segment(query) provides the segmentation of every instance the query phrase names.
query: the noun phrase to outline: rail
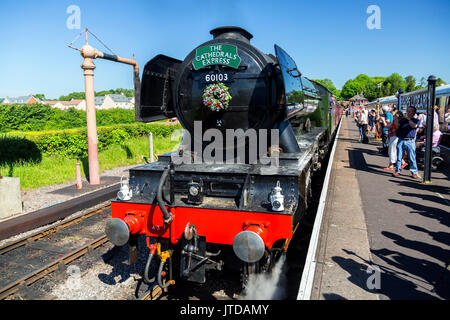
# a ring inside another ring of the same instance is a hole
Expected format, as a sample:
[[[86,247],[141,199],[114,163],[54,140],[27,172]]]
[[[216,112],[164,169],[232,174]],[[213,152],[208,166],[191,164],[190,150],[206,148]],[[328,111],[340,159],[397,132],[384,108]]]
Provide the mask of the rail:
[[[28,286],[47,275],[56,270],[58,270],[60,264],[66,265],[84,255],[90,251],[104,244],[109,241],[105,234],[87,244],[67,254],[59,259],[55,260],[41,268],[31,273],[0,289],[0,300],[4,299],[13,294],[17,292],[22,285]]]
[[[68,227],[92,216],[103,211],[104,210],[110,208],[110,203],[94,210],[83,213],[74,217],[70,219],[59,222],[41,230],[19,239],[8,243],[0,247],[0,256],[10,251],[50,235],[56,232],[61,229]]]

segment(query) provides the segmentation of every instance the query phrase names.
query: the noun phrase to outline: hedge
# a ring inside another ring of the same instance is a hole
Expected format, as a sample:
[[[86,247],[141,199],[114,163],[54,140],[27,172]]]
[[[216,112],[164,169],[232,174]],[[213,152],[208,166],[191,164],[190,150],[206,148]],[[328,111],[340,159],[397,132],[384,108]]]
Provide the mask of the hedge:
[[[41,151],[37,148],[36,144],[29,140],[23,137],[17,137],[4,135],[0,135],[0,165],[7,165],[15,163],[39,162],[42,160],[42,156]]]
[[[24,144],[25,141],[32,142],[41,153],[68,156],[78,156],[83,157],[87,155],[88,145],[86,128],[74,129],[60,131],[30,132],[30,133],[16,133],[0,136],[0,159],[3,152],[21,149],[13,144]],[[97,128],[98,138],[98,150],[100,151],[111,145],[119,144],[128,139],[148,135],[151,131],[154,137],[169,137],[176,129],[182,129],[181,125],[135,123],[135,124],[100,127]]]
[[[76,110],[74,107],[63,110],[58,109],[45,104],[6,104],[0,106],[0,132],[23,131],[40,131],[52,129],[65,129],[86,127],[86,112],[82,110]],[[96,110],[96,118],[98,126],[109,126],[119,124],[131,124],[135,122],[134,110],[127,109],[113,108],[114,109]]]

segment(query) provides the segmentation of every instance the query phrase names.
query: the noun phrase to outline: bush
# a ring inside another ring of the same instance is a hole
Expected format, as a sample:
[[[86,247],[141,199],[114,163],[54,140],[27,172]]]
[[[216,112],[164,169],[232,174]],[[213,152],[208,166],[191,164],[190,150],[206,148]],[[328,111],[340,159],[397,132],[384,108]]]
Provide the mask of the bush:
[[[35,143],[31,141],[24,138],[18,137],[12,137],[4,135],[0,135],[0,165],[11,165],[14,163],[24,163],[31,162],[35,163],[40,162],[42,158],[41,153],[39,149]]]
[[[52,129],[61,130],[65,129],[86,127],[86,112],[82,110],[78,110],[74,108],[63,110],[43,104],[32,104],[28,105],[13,104],[11,105],[0,105],[0,132],[23,131],[39,131]],[[96,112],[97,125],[102,126],[107,126],[135,122],[134,115],[134,110],[115,108],[114,109],[98,110]]]
[[[55,154],[67,156],[86,156],[88,148],[87,135],[87,131],[84,129],[75,129],[64,131],[33,132],[25,135],[18,133],[14,134],[20,137],[25,138],[33,142],[42,153],[49,154]],[[175,130],[183,128],[179,125],[152,124],[134,123],[134,124],[103,127],[98,127],[97,131],[98,137],[98,150],[101,151],[112,145],[119,144],[129,139],[146,135],[152,132],[154,137],[169,137]]]

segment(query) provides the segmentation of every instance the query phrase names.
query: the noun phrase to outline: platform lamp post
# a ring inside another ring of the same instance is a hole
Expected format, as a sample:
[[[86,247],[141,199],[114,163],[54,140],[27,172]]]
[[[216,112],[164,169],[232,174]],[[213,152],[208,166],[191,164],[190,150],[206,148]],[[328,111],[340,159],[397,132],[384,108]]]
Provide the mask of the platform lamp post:
[[[434,121],[434,107],[435,101],[436,77],[431,74],[428,79],[428,100],[427,111],[426,130],[425,153],[424,171],[423,184],[431,184],[432,150],[432,141]]]
[[[399,88],[397,94],[396,93],[397,97],[397,110],[400,111],[401,103],[401,95],[402,95],[404,91],[403,88]]]

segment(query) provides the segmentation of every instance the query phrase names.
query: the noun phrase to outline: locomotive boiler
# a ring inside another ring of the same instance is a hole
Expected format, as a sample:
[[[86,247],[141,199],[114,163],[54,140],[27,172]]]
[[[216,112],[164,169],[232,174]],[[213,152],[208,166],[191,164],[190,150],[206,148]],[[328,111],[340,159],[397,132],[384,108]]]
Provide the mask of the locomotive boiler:
[[[111,202],[112,218],[106,225],[106,235],[117,246],[129,244],[131,263],[137,260],[137,237],[145,235],[149,254],[144,274],[146,281],[158,281],[160,286],[167,287],[178,279],[202,283],[206,282],[207,270],[239,266],[244,284],[250,274],[270,270],[277,258],[286,251],[295,231],[300,232],[299,222],[304,214],[311,194],[310,180],[325,155],[340,114],[334,104],[332,95],[326,88],[304,77],[291,57],[275,44],[275,55],[263,53],[249,43],[253,35],[240,27],[220,27],[211,31],[213,39],[196,47],[183,61],[162,55],[158,55],[145,64],[141,83],[135,81],[136,97],[136,120],[146,122],[176,117],[185,129],[179,150],[158,157],[158,161],[130,169],[129,183],[122,185],[117,199]]]

